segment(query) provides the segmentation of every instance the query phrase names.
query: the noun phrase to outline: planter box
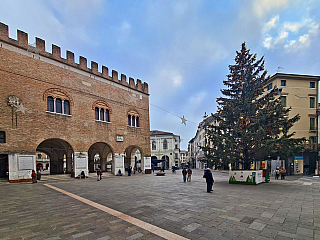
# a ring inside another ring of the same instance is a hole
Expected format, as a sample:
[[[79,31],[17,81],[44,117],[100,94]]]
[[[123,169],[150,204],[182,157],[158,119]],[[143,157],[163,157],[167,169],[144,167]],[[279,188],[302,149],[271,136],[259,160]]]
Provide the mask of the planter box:
[[[229,171],[229,184],[233,183],[252,184],[257,184],[262,183],[263,170],[239,170],[237,171]]]

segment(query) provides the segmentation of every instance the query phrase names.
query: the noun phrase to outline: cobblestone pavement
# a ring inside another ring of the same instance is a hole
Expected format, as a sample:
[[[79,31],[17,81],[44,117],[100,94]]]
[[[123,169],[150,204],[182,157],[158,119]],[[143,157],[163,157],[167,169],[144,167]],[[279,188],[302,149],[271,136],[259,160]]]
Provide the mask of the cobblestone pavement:
[[[204,171],[194,170],[191,182],[183,183],[180,169],[175,175],[168,171],[165,176],[160,176],[137,174],[130,177],[111,177],[107,175],[100,181],[96,181],[94,176],[84,180],[77,180],[65,178],[61,182],[58,177],[48,178],[35,184],[28,183],[12,184],[0,184],[0,239],[133,239],[160,239],[169,238],[156,231],[149,231],[140,226],[141,221],[145,222],[189,239],[287,239],[320,239],[320,180],[313,177],[287,176],[286,180],[273,180],[269,183],[254,185],[228,184],[228,174],[224,172],[214,172],[215,183],[213,193],[207,193],[205,182],[202,176]],[[126,214],[137,219],[137,224],[128,222],[118,217],[50,188],[43,183],[59,188],[96,203]]]

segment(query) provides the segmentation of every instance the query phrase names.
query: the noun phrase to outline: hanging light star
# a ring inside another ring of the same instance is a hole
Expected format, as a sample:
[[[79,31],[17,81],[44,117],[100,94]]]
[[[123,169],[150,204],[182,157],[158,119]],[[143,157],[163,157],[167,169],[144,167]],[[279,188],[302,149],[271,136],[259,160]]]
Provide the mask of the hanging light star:
[[[182,122],[181,124],[185,124],[185,126],[187,121],[184,116],[184,114],[182,118],[180,116],[180,118]]]

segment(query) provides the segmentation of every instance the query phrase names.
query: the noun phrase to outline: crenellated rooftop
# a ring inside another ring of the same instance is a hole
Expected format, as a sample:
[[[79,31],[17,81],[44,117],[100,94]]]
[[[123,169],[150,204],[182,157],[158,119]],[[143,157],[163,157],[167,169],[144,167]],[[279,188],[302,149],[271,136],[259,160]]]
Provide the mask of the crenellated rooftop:
[[[122,74],[119,80],[118,71],[112,70],[112,74],[113,75],[109,76],[109,71],[108,67],[102,65],[102,72],[98,72],[98,63],[91,61],[91,68],[87,68],[87,60],[84,56],[79,56],[79,64],[75,62],[74,53],[70,51],[66,50],[66,59],[61,57],[61,50],[59,46],[52,44],[52,53],[46,52],[45,49],[45,41],[42,39],[36,37],[36,46],[32,47],[28,42],[28,34],[20,30],[17,30],[17,40],[9,38],[9,30],[8,25],[4,24],[0,22],[0,40],[1,40],[7,43],[26,50],[27,51],[32,51],[40,55],[60,62],[68,65],[82,70],[95,75],[109,80],[128,87],[135,90],[148,94],[148,84],[145,82],[142,83],[140,79],[137,79],[136,84],[133,78],[129,77],[128,82],[126,75]]]

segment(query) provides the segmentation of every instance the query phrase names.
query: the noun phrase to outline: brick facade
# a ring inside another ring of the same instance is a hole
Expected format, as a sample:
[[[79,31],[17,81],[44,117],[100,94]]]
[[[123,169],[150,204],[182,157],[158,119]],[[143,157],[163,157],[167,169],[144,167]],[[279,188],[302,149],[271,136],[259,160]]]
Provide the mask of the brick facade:
[[[8,26],[0,23],[0,131],[4,131],[6,136],[6,143],[0,143],[0,154],[35,154],[41,143],[46,142],[41,149],[45,152],[51,154],[47,147],[53,142],[52,148],[62,147],[67,158],[72,158],[76,152],[86,152],[90,158],[89,148],[103,155],[101,148],[108,148],[108,154],[112,153],[112,158],[117,154],[126,154],[127,158],[138,148],[142,157],[150,154],[149,99],[147,83],[143,83],[138,79],[136,84],[131,77],[127,83],[125,75],[121,74],[120,81],[116,71],[112,70],[112,77],[108,76],[108,67],[102,66],[102,73],[98,72],[98,64],[91,61],[91,69],[87,67],[87,60],[80,56],[78,64],[74,62],[74,53],[67,51],[67,59],[62,59],[59,47],[52,45],[52,53],[45,52],[45,42],[41,39],[36,38],[36,47],[28,46],[28,34],[18,30],[18,40],[10,39],[8,35]],[[47,100],[48,96],[70,101],[70,114],[60,114],[48,111]],[[108,109],[110,118],[108,122],[95,120],[95,106]],[[139,127],[128,126],[128,114],[137,116],[139,120]],[[10,95],[19,98],[19,103],[12,104],[8,103]],[[68,154],[66,149],[71,147],[73,154]],[[123,137],[123,141],[117,141],[117,136]],[[69,172],[73,171],[70,166],[74,163],[69,163]]]

